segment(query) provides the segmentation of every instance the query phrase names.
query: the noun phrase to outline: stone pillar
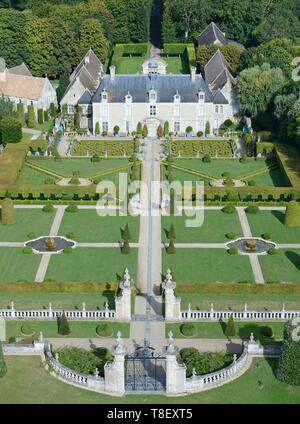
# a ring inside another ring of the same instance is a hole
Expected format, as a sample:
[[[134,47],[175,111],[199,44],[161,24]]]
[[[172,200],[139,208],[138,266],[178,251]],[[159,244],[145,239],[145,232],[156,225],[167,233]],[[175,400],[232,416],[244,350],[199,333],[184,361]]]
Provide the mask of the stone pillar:
[[[123,343],[120,332],[118,332],[117,337],[117,344],[113,347],[112,352],[114,356],[114,361],[111,363],[107,363],[104,368],[105,378],[105,391],[110,393],[114,393],[122,396],[125,392],[125,358],[127,350]]]
[[[38,352],[43,353],[45,348],[45,343],[43,335],[42,331],[41,333],[40,331],[39,338],[37,341],[34,341],[34,345],[36,352]]]
[[[126,268],[123,278],[120,284],[120,289],[122,290],[122,294],[120,297],[116,297],[115,301],[116,307],[116,319],[119,320],[126,320],[130,321],[131,319],[131,291],[134,286],[134,283],[130,276],[128,269]]]
[[[176,284],[173,280],[172,274],[170,269],[168,269],[166,278],[162,285],[162,287],[165,293],[165,319],[168,321],[180,321],[181,317],[181,299],[175,297],[174,293],[175,287],[176,289]]]
[[[1,317],[0,318],[0,341],[5,341],[6,339],[6,324],[5,320]]]
[[[260,345],[258,341],[255,341],[253,333],[251,333],[249,341],[245,343],[245,345],[247,349],[249,354],[253,354],[253,355],[261,353],[260,352]]]
[[[185,365],[178,364],[177,360],[178,348],[174,346],[173,334],[170,331],[168,341],[168,345],[166,349],[166,393],[171,395],[174,394],[182,394],[185,392],[186,376],[186,369]]]

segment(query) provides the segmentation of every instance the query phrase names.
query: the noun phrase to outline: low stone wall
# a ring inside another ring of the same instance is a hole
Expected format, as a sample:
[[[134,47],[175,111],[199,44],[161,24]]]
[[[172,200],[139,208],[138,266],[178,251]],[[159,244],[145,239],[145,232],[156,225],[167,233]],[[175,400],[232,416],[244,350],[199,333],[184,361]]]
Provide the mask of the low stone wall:
[[[27,310],[5,309],[0,309],[0,317],[6,320],[57,320],[64,312],[68,320],[72,321],[88,321],[111,320],[116,320],[116,312],[107,308],[101,311],[97,310],[92,311],[80,310],[72,310],[68,311],[47,309],[43,310]]]

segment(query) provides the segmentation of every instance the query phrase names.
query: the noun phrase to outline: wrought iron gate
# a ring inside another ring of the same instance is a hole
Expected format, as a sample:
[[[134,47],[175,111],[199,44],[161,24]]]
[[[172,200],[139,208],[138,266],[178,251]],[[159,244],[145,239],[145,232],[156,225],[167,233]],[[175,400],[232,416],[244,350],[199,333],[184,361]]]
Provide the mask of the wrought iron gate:
[[[128,392],[143,392],[147,391],[152,392],[164,392],[166,389],[166,358],[160,355],[155,355],[154,349],[147,347],[142,347],[137,349],[135,353],[126,357],[125,362],[125,390]]]

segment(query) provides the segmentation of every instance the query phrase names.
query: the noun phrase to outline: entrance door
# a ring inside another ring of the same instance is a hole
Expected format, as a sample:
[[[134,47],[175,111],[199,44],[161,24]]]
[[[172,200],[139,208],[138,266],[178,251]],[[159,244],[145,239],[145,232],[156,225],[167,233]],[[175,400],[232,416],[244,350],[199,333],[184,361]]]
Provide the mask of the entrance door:
[[[157,127],[156,123],[149,123],[148,128],[148,134],[150,138],[157,138]]]

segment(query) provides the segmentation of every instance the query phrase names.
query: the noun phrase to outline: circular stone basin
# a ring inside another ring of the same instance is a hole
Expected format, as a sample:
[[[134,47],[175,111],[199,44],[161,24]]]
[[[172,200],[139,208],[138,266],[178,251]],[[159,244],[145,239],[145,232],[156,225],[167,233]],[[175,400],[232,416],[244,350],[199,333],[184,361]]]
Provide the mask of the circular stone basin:
[[[28,241],[23,245],[26,247],[31,247],[34,253],[39,254],[49,253],[52,254],[57,254],[62,253],[64,249],[69,248],[74,248],[78,245],[75,242],[64,237],[56,236],[51,237],[47,236],[48,237],[42,237],[32,240]]]
[[[254,254],[261,255],[265,255],[271,250],[277,248],[277,244],[273,242],[261,238],[249,237],[250,238],[243,237],[233,241],[226,243],[226,248],[229,249],[235,247],[239,250],[239,253],[245,255]]]

